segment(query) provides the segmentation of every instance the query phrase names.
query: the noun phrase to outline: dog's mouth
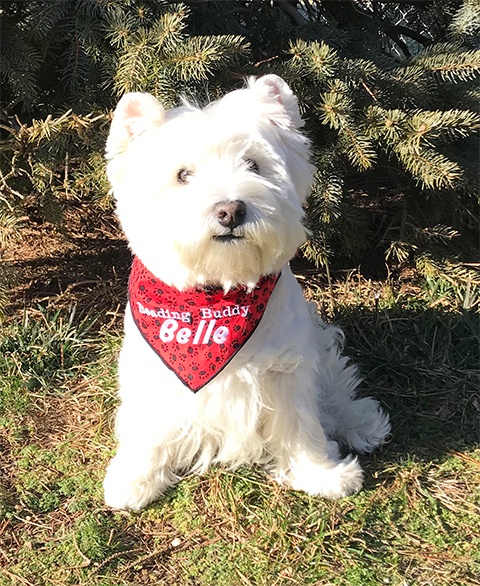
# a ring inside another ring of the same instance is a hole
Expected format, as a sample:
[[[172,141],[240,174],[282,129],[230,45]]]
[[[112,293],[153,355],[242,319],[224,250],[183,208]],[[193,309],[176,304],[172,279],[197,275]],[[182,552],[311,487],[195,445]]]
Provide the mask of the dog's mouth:
[[[233,234],[228,234],[224,235],[217,235],[213,236],[214,241],[225,242],[229,242],[242,240],[245,237],[241,236],[237,236]]]

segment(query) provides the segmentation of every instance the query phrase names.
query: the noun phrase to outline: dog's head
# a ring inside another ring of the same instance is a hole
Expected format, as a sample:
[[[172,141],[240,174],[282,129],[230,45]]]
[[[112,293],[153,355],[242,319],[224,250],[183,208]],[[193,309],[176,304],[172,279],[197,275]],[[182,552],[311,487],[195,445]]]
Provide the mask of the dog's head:
[[[302,205],[309,189],[313,169],[309,161],[309,141],[297,130],[302,124],[296,100],[287,84],[278,76],[268,75],[257,79],[250,79],[246,88],[234,91],[203,109],[187,105],[166,111],[152,95],[139,93],[125,94],[116,108],[107,144],[108,174],[117,202],[117,212],[133,251],[156,276],[179,289],[197,285],[219,285],[226,288],[242,284],[253,287],[262,275],[278,271],[293,255],[305,238]]]

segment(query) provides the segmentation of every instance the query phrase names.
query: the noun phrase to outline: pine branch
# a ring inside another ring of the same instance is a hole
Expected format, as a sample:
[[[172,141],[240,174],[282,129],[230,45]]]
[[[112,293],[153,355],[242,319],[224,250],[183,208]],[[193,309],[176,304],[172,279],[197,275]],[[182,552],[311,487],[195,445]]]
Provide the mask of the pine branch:
[[[310,233],[308,239],[301,248],[302,253],[308,261],[314,263],[317,268],[327,268],[329,264],[329,260],[333,253],[326,236],[323,231],[316,226],[315,231]]]
[[[343,191],[343,179],[339,174],[337,170],[318,170],[314,175],[312,187],[307,206],[310,221],[316,224],[320,223],[324,225],[330,224],[340,218],[341,212],[341,206]]]
[[[106,17],[107,38],[114,49],[121,51],[126,51],[132,34],[136,29],[136,20],[129,12],[113,10]]]
[[[399,68],[395,68],[385,72],[385,78],[389,86],[392,105],[405,107],[408,103],[408,107],[431,107],[438,97],[438,86],[433,76],[426,70],[415,64]]]
[[[0,77],[11,88],[12,102],[20,101],[26,106],[30,106],[37,99],[38,93],[37,80],[36,76],[42,62],[38,50],[20,34],[14,22],[10,19],[6,19],[2,24],[0,51]]]
[[[330,91],[326,92],[322,95],[318,109],[321,121],[337,131],[341,140],[340,146],[342,151],[352,164],[357,168],[363,170],[371,168],[376,158],[376,154],[372,144],[368,137],[364,136],[355,125],[352,116],[354,109],[353,101],[348,94],[349,90],[348,86],[339,80],[335,80],[330,86]]]
[[[448,188],[453,188],[462,176],[463,172],[459,165],[441,154],[431,149],[425,148],[413,148],[408,142],[400,142],[393,146],[393,150],[405,169],[425,188],[437,189]]]
[[[176,76],[183,81],[207,79],[216,67],[223,66],[230,62],[232,58],[246,53],[248,46],[242,37],[229,35],[227,36],[205,37],[191,37],[185,40],[180,46],[176,46],[173,50],[165,49],[165,56],[166,64],[171,65]]]
[[[150,38],[148,32],[144,29],[140,29],[130,40],[126,53],[120,57],[115,78],[115,91],[120,95],[127,92],[138,91],[145,91],[148,80],[147,72],[150,64],[154,58],[154,48],[150,43]]]
[[[439,43],[431,46],[411,60],[411,64],[424,70],[437,75],[444,81],[453,82],[463,82],[475,79],[480,74],[480,50],[475,50],[465,51],[460,43],[451,42],[453,43]]]
[[[22,126],[17,136],[17,140],[26,144],[31,144],[36,147],[41,146],[44,141],[50,142],[56,137],[60,137],[69,134],[84,139],[89,133],[97,129],[97,123],[107,121],[108,117],[104,114],[88,114],[84,116],[78,116],[69,110],[56,119],[49,116],[44,120],[33,120],[31,126]]]
[[[451,240],[460,236],[459,232],[450,226],[442,225],[437,225],[430,227],[426,227],[420,228],[410,223],[410,228],[416,240],[424,245],[434,242],[435,243],[448,244]]]
[[[444,112],[434,111],[417,111],[409,113],[398,110],[385,110],[377,106],[371,106],[366,113],[366,127],[367,135],[383,144],[387,151],[394,152],[406,170],[410,173],[426,188],[450,188],[457,184],[463,173],[461,167],[455,162],[450,160],[444,155],[433,149],[431,140],[445,138],[453,139],[466,136],[474,132],[480,126],[480,119],[478,115],[469,111],[449,110]]]
[[[411,140],[415,144],[419,146],[422,141],[426,140],[430,141],[438,138],[452,140],[468,136],[480,128],[480,116],[473,112],[461,110],[448,110],[443,112],[439,111],[425,111],[417,112],[410,116],[406,124],[406,130],[407,140]]]
[[[477,290],[480,286],[480,266],[471,264],[463,263],[457,258],[448,257],[446,258],[436,258],[427,253],[424,253],[416,259],[416,266],[419,271],[425,278],[430,279],[439,278],[449,284],[455,289],[466,289],[471,290],[472,286]],[[478,291],[471,296],[476,300],[475,304],[479,305],[479,300]]]
[[[0,251],[8,245],[17,235],[20,227],[22,223],[22,219],[17,216],[13,211],[0,208]]]
[[[407,261],[411,255],[418,251],[418,247],[410,242],[406,242],[399,240],[393,240],[388,247],[385,253],[385,259],[388,261],[396,261],[399,263],[403,263]]]
[[[307,42],[302,40],[298,40],[293,43],[291,41],[288,53],[292,55],[291,62],[291,66],[311,74],[318,81],[322,81],[332,77],[337,71],[339,60],[336,51],[331,47],[323,42]]]
[[[150,38],[158,49],[162,50],[166,48],[173,48],[185,40],[186,36],[184,32],[187,25],[186,20],[189,13],[184,5],[177,6],[177,11],[172,13],[170,12],[163,15],[154,23],[150,30]]]
[[[479,49],[480,20],[480,0],[464,0],[463,4],[453,18],[449,28],[450,33],[453,38],[457,37],[468,44],[476,45]]]

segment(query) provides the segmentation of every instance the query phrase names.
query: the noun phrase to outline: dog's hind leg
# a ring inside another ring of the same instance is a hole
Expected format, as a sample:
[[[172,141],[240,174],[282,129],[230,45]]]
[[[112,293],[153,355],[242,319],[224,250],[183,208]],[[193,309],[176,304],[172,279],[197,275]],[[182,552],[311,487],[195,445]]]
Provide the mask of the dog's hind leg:
[[[264,426],[264,431],[267,447],[273,459],[270,469],[273,476],[279,483],[287,485],[294,489],[332,499],[340,498],[359,491],[362,487],[363,473],[357,460],[351,457],[341,460],[337,443],[327,438],[319,420],[315,403],[315,392],[312,388],[313,372],[308,368],[301,372],[276,374],[270,400],[272,408],[267,410]]]
[[[360,381],[356,367],[350,364],[347,358],[340,355],[338,348],[332,347],[329,351],[328,359],[317,368],[317,381],[316,386],[318,390],[317,403],[320,419],[327,436],[349,447],[359,453],[369,453],[384,442],[391,430],[388,414],[384,412],[378,402],[370,397],[356,398],[357,387]]]

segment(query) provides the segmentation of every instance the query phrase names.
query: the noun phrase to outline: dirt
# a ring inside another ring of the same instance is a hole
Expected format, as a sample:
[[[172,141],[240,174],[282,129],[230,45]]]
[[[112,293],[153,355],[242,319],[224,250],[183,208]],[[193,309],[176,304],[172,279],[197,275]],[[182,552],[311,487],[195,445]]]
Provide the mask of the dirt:
[[[121,230],[112,211],[108,210],[99,214],[99,209],[86,204],[78,203],[67,208],[62,230],[36,218],[26,220],[15,238],[1,256],[3,264],[10,269],[13,284],[9,293],[10,302],[7,308],[7,316],[13,317],[27,308],[34,308],[40,305],[49,309],[64,309],[76,307],[77,316],[95,309],[102,316],[101,325],[117,317],[126,300],[126,288],[131,260],[131,256]]]

